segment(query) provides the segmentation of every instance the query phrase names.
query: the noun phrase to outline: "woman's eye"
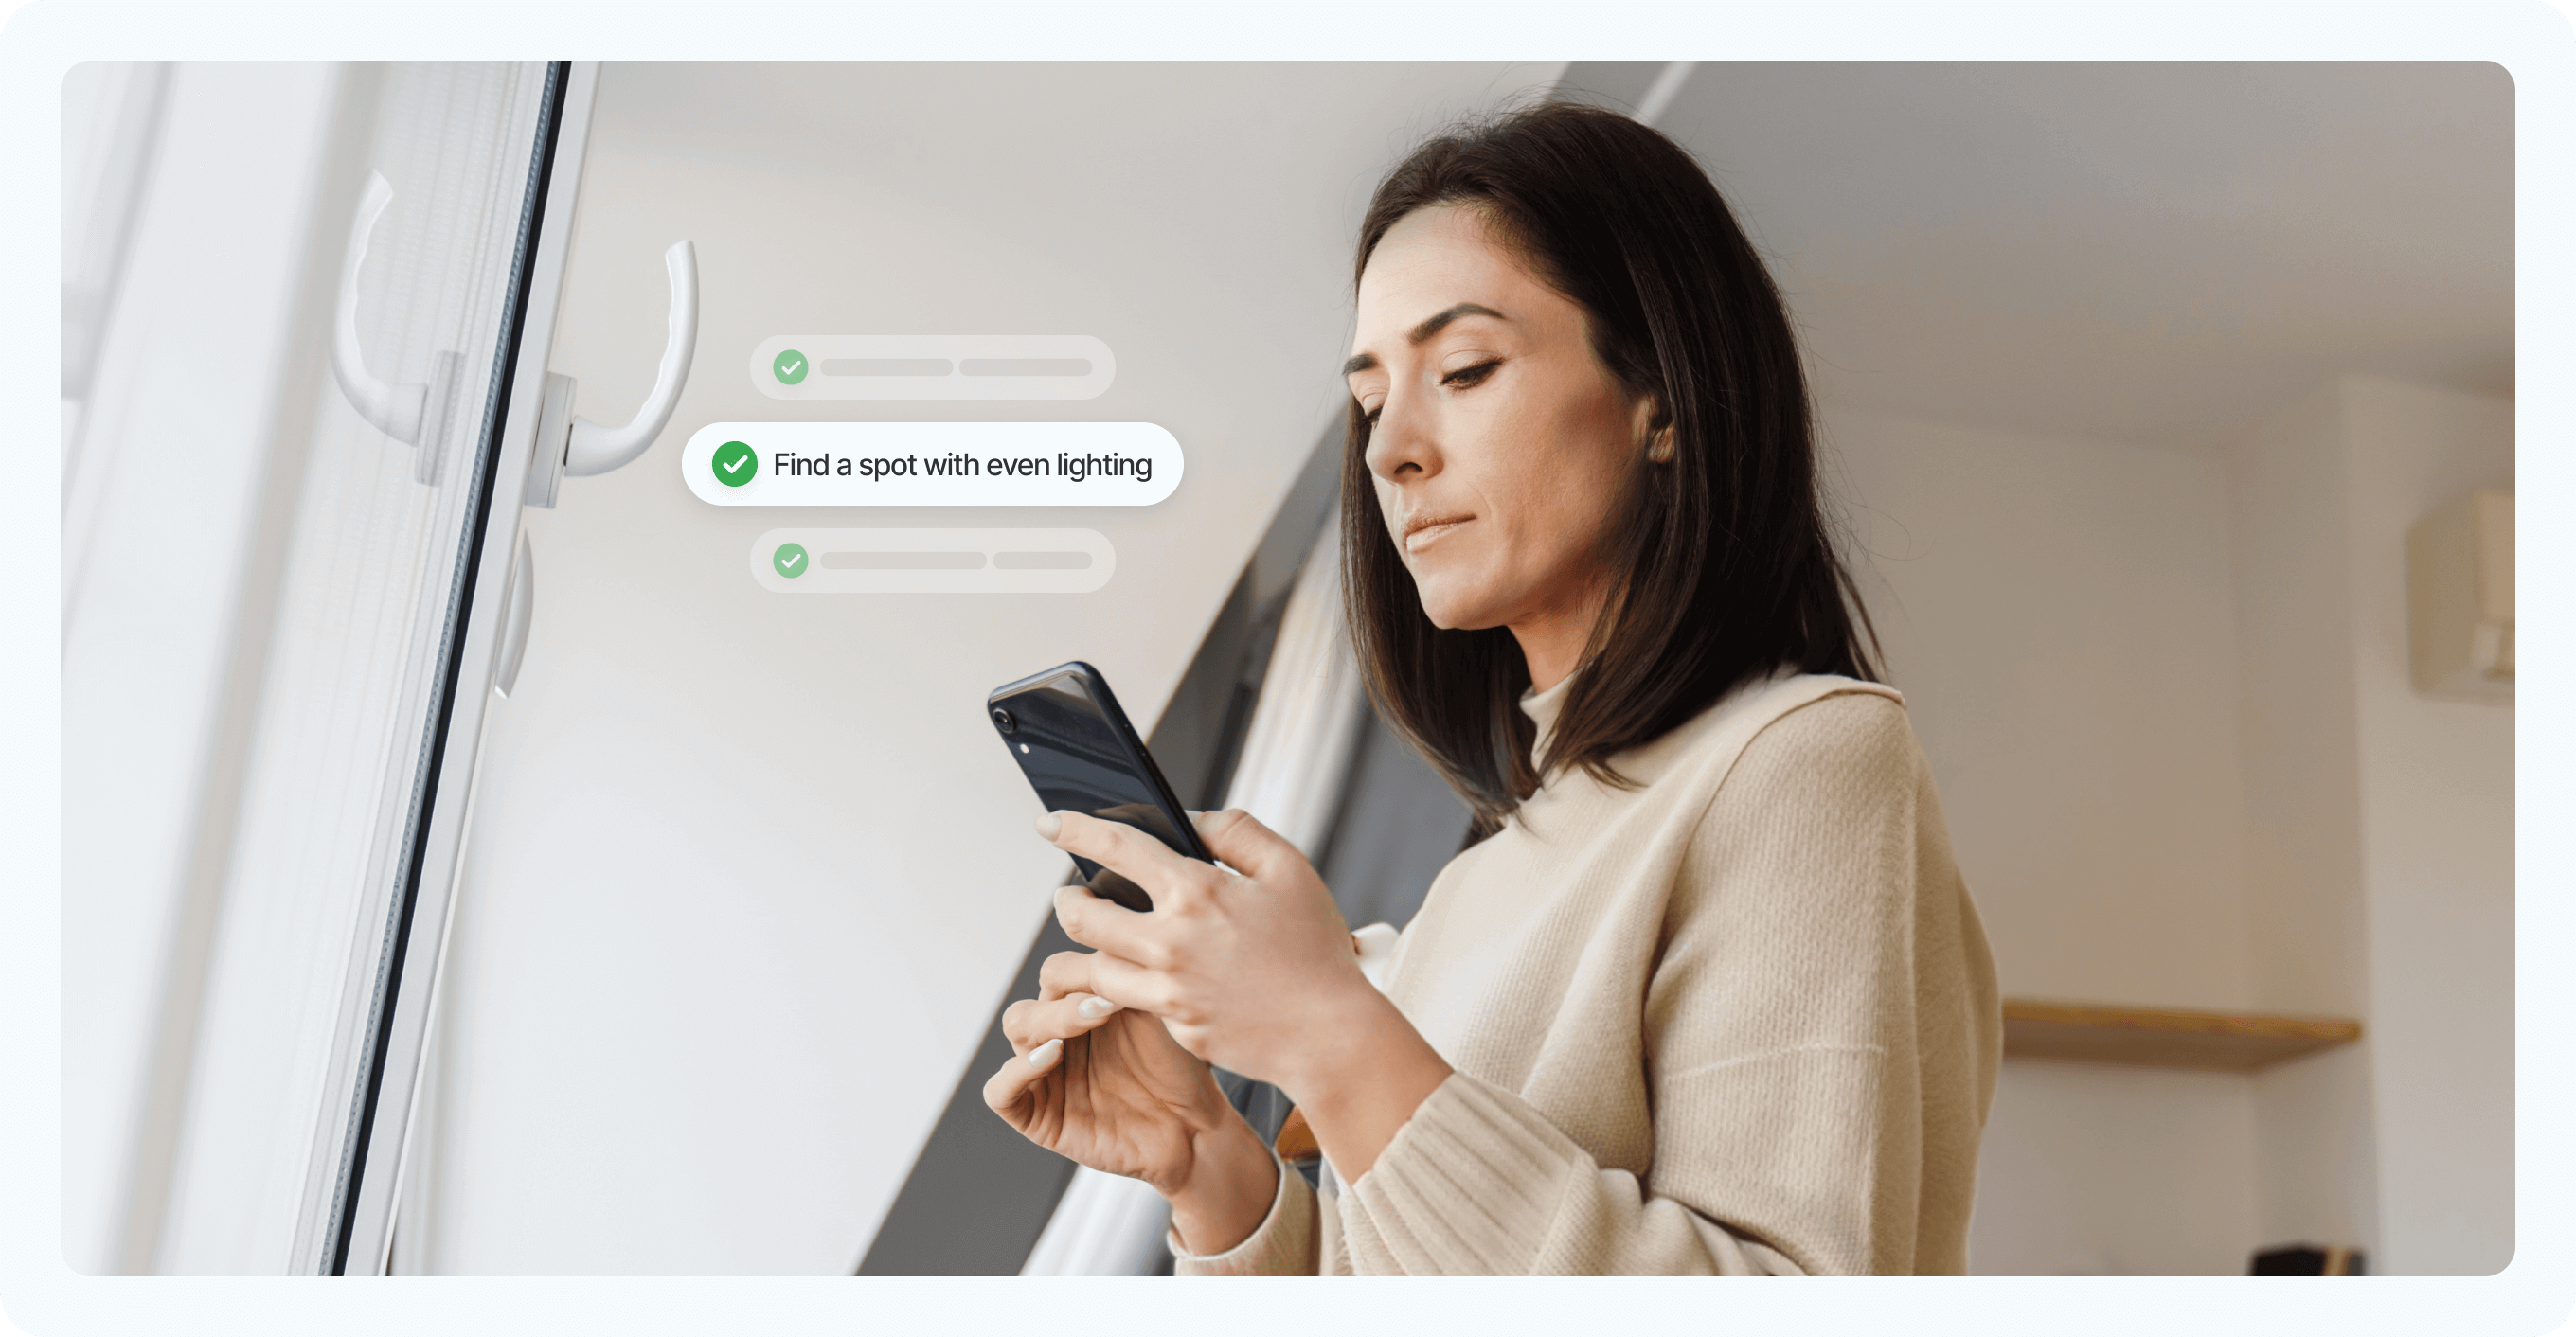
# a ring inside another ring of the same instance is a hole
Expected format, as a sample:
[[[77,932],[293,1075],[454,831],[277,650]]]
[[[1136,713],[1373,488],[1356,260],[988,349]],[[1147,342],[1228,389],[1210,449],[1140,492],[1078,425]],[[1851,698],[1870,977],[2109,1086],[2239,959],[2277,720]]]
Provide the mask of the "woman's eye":
[[[1439,381],[1442,387],[1452,389],[1466,389],[1484,383],[1503,360],[1497,358],[1446,372]],[[1384,408],[1383,398],[1374,403],[1362,398],[1360,405],[1364,424],[1372,428],[1378,424]]]
[[[1500,363],[1500,359],[1495,359],[1454,370],[1443,376],[1441,382],[1444,387],[1457,388],[1471,388],[1487,379]]]

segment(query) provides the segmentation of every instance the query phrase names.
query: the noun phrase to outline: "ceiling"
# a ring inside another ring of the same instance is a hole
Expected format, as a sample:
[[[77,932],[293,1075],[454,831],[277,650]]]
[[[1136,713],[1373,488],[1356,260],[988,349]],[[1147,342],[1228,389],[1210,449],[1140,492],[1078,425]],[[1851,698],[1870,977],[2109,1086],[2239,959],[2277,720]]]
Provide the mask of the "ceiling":
[[[1768,257],[1799,321],[1820,399],[1889,414],[2028,432],[2187,448],[2210,443],[2342,372],[2361,372],[2465,391],[2510,394],[2513,386],[2513,83],[2495,64],[1700,63],[1656,122],[1699,156]],[[1565,85],[1618,105],[1639,102],[1660,65],[1574,64]]]

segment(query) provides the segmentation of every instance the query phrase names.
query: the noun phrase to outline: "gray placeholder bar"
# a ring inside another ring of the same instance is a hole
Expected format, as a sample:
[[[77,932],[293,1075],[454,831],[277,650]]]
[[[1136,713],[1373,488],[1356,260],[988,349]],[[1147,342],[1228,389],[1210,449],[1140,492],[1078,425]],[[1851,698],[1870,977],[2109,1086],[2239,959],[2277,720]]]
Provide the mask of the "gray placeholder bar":
[[[878,550],[823,552],[818,561],[822,568],[840,570],[976,570],[985,568],[987,558],[983,552]],[[1071,554],[1082,559],[1079,569],[1087,568],[1091,559],[1087,553]],[[1007,560],[995,565],[1009,567]],[[1040,554],[1044,556],[1057,556],[1062,554]],[[1006,558],[1017,554],[1002,554]]]
[[[783,400],[886,400],[890,401],[1089,400],[1104,394],[1116,380],[1117,356],[1105,341],[1090,335],[844,335],[807,333],[770,335],[752,348],[744,370],[765,397]]]
[[[818,361],[814,368],[826,377],[949,376],[954,366],[949,359],[929,358],[837,358]]]
[[[751,579],[769,592],[786,595],[966,594],[1079,595],[1099,590],[1114,578],[1117,553],[1105,535],[1090,529],[1019,527],[967,528],[792,528],[768,530],[744,554]],[[781,569],[778,558],[791,543],[811,556]]]
[[[1092,364],[1088,359],[998,358],[973,358],[962,361],[960,374],[970,377],[1085,377],[1091,374]]]

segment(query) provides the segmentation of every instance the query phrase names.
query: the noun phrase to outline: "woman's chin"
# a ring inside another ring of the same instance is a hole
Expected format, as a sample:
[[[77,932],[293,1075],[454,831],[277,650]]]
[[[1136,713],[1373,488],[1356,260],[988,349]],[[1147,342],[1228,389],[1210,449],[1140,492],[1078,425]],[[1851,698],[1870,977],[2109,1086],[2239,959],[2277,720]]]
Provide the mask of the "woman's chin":
[[[1459,592],[1442,589],[1439,585],[1417,582],[1417,589],[1421,596],[1421,606],[1428,620],[1441,630],[1480,630],[1503,624],[1503,619],[1494,613],[1490,600],[1464,596]]]

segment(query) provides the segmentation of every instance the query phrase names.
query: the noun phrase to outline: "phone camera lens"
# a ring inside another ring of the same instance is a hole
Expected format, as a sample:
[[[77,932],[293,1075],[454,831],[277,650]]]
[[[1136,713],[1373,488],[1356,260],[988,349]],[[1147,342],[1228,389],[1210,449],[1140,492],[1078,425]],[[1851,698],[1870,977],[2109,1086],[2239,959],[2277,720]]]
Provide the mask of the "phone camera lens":
[[[1016,719],[1007,709],[996,707],[991,712],[991,717],[1001,732],[1008,734],[1015,732],[1017,727]]]

